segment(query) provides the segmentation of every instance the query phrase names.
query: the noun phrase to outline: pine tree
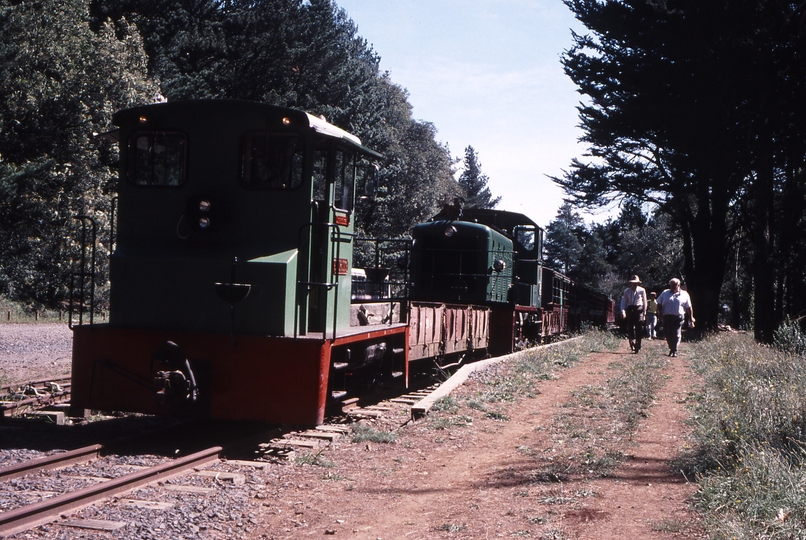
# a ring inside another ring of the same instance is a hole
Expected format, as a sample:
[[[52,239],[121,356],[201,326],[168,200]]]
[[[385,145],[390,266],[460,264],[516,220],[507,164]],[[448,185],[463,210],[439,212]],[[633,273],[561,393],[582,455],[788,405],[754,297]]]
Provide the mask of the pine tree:
[[[459,184],[465,189],[465,206],[469,208],[479,208],[488,209],[495,208],[500,201],[501,197],[492,198],[491,190],[487,187],[489,179],[481,170],[481,164],[478,158],[478,154],[472,146],[468,146],[465,150],[465,156],[463,162],[463,170],[459,178]]]
[[[564,202],[558,211],[556,218],[547,226],[544,247],[544,260],[547,265],[565,274],[573,272],[578,266],[583,247],[583,243],[580,239],[584,231],[584,221],[568,202]]]

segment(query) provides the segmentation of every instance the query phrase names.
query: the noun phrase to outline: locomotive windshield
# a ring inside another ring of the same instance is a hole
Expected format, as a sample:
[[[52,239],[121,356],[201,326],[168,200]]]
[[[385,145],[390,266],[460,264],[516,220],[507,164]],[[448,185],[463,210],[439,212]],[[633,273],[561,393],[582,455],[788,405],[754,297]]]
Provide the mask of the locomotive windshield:
[[[128,149],[127,177],[129,182],[135,185],[146,186],[165,186],[174,187],[181,186],[185,180],[186,137],[183,133],[158,131],[144,132],[140,131],[132,134],[129,140]]]
[[[304,141],[299,135],[291,134],[250,133],[243,137],[241,144],[241,185],[247,189],[262,190],[292,189],[300,186],[302,182],[303,156]]]
[[[520,246],[527,251],[532,251],[535,247],[535,240],[536,232],[533,227],[520,226],[515,228],[515,239]]]

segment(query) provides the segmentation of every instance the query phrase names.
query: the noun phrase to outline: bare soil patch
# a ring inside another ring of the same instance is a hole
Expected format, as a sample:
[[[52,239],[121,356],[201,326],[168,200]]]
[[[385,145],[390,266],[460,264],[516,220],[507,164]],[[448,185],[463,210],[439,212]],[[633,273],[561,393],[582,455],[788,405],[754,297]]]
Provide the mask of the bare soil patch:
[[[392,444],[339,442],[318,456],[321,465],[294,465],[279,469],[274,491],[263,504],[260,527],[264,538],[298,538],[331,535],[344,538],[374,539],[435,538],[570,538],[623,539],[691,538],[703,536],[696,516],[686,502],[696,489],[672,463],[685,449],[688,433],[686,399],[697,383],[684,354],[668,359],[663,342],[647,342],[641,354],[657,355],[665,382],[631,439],[619,440],[608,435],[614,431],[611,419],[593,404],[586,408],[584,396],[596,392],[611,374],[615,364],[634,361],[637,356],[631,354],[625,341],[617,351],[592,353],[572,368],[557,370],[555,379],[543,382],[539,394],[486,413],[466,407],[451,414],[437,413],[400,429],[398,439]],[[480,383],[471,380],[453,395],[471,395]],[[613,461],[618,466],[608,468],[608,455]],[[584,434],[574,435],[583,426]]]
[[[5,384],[26,382],[39,379],[61,375],[69,375],[71,367],[72,341],[72,333],[67,324],[61,323],[46,324],[26,323],[0,323],[0,382]]]

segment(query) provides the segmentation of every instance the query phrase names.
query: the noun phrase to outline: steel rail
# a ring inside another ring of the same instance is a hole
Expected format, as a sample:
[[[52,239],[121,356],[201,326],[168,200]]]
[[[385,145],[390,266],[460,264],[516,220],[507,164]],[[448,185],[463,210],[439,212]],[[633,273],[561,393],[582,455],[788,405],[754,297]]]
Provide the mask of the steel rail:
[[[11,412],[29,406],[35,407],[39,405],[43,407],[66,401],[70,398],[71,394],[69,389],[63,390],[59,393],[43,395],[12,401],[4,401],[0,400],[0,421],[4,418],[12,415]]]
[[[158,466],[145,469],[75,491],[50,498],[37,503],[0,513],[0,539],[58,519],[61,514],[82,508],[100,500],[131,491],[144,485],[180,474],[188,470],[218,460],[222,447],[212,447]]]
[[[0,481],[5,481],[25,475],[34,473],[38,471],[62,467],[95,459],[100,455],[103,446],[98,444],[85,447],[69,451],[54,454],[0,468]]]
[[[46,383],[56,383],[62,386],[70,383],[71,379],[70,377],[55,377],[57,378],[42,379],[23,381],[7,384],[0,386],[0,392],[7,393],[15,388],[24,387],[27,385],[43,385]]]

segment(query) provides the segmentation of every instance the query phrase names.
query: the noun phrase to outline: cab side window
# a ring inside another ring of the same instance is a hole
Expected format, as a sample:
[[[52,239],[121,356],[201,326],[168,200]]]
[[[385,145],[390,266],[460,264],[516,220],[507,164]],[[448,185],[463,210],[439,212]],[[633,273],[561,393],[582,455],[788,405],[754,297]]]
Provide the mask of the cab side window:
[[[353,192],[355,183],[355,165],[352,154],[349,154],[342,151],[337,151],[335,155],[335,164],[334,193],[335,197],[334,206],[339,209],[352,212],[354,200]]]
[[[185,172],[186,166],[187,140],[183,133],[175,132],[153,131],[149,132],[136,132],[132,134],[128,142],[127,179],[132,185],[177,187],[184,184],[186,176]]]
[[[242,186],[248,189],[259,190],[280,190],[293,189],[302,184],[303,152],[303,139],[295,134],[250,133],[243,137],[241,144],[241,168],[240,181]]]
[[[328,154],[327,150],[317,150],[314,155],[313,172],[313,200],[318,201],[325,201],[327,192],[327,160]]]

